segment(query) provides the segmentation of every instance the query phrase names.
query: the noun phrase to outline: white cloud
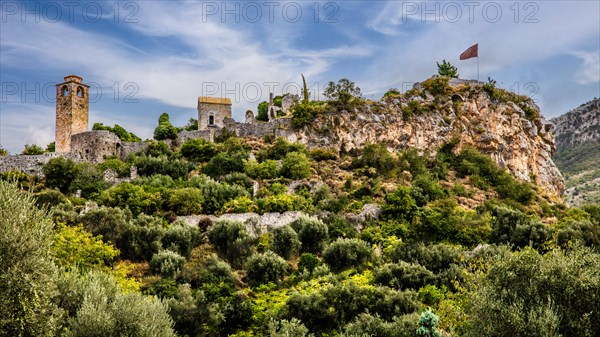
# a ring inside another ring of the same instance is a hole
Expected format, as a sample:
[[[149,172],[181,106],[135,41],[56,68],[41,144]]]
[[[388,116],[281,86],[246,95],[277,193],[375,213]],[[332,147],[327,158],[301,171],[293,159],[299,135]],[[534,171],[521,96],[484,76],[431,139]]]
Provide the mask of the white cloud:
[[[581,59],[583,62],[579,71],[575,75],[574,80],[578,83],[585,85],[600,82],[600,51],[590,52],[579,51],[577,52],[572,52],[571,54]]]

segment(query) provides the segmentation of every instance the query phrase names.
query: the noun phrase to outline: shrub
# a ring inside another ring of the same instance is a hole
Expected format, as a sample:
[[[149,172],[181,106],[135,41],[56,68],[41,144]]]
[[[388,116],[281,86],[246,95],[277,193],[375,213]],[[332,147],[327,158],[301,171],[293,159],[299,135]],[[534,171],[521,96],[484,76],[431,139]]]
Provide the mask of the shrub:
[[[385,321],[376,315],[374,316],[369,313],[362,313],[354,321],[345,326],[344,331],[344,337],[351,337],[377,336],[394,337],[414,337],[419,316],[415,313],[394,317],[392,321]]]
[[[99,236],[94,237],[91,233],[85,231],[82,225],[74,227],[58,224],[58,230],[54,236],[51,250],[53,259],[58,266],[69,269],[72,268],[80,268],[86,270],[98,267],[110,266],[112,262],[119,254],[119,250],[109,244],[105,244]]]
[[[310,158],[311,158],[316,161],[333,160],[337,159],[338,155],[334,152],[331,150],[329,150],[321,148],[317,148],[315,149],[314,149],[309,152]]]
[[[180,150],[183,156],[188,159],[195,162],[206,162],[210,160],[217,152],[214,144],[203,139],[198,138],[196,139],[190,139],[183,143]]]
[[[92,209],[80,215],[76,220],[84,225],[84,228],[95,236],[99,236],[100,235],[107,241],[117,245],[117,247],[121,248],[121,240],[124,232],[131,217],[131,212],[118,208],[101,207],[99,208]]]
[[[273,251],[282,257],[287,260],[296,255],[300,249],[301,243],[296,232],[291,226],[287,225],[281,227],[275,228],[272,233],[272,240],[271,247]]]
[[[480,336],[484,335],[503,336],[591,336],[600,330],[600,314],[597,310],[597,299],[600,294],[600,279],[597,272],[600,268],[600,255],[588,248],[576,245],[566,252],[556,248],[543,256],[529,247],[517,253],[503,252],[494,258],[488,272],[480,277],[466,307],[468,316],[465,336]],[[580,296],[573,294],[586,294]]]
[[[173,251],[166,250],[154,254],[150,262],[150,269],[153,273],[161,275],[162,277],[173,278],[179,274],[182,269],[185,262],[186,261],[184,257]]]
[[[146,192],[142,187],[125,182],[120,184],[105,191],[99,196],[99,202],[103,205],[111,207],[120,207],[127,206],[131,211],[135,215],[142,213],[151,214],[159,210],[162,200],[160,193],[156,193]]]
[[[292,114],[292,127],[295,129],[299,129],[312,122],[316,114],[315,108],[309,103],[304,102],[303,103],[297,104],[293,107]]]
[[[213,157],[206,165],[202,167],[202,172],[207,175],[214,178],[228,174],[234,172],[244,172],[244,162],[245,156],[241,153],[230,153],[220,152]]]
[[[174,251],[187,258],[190,254],[191,250],[200,243],[200,233],[198,227],[188,225],[186,222],[178,221],[173,223],[166,232],[162,241],[165,249]]]
[[[286,261],[281,257],[270,251],[267,252],[253,255],[249,258],[246,264],[247,276],[250,283],[255,285],[273,282],[279,282],[285,274],[287,266]]]
[[[298,271],[302,272],[303,271],[305,270],[311,273],[312,273],[315,268],[321,265],[321,261],[319,260],[317,256],[311,253],[302,253],[299,264],[298,265]]]
[[[353,160],[352,166],[355,168],[375,168],[378,175],[386,176],[390,176],[397,166],[397,161],[388,150],[386,145],[382,143],[378,144],[367,144],[361,151],[361,157]]]
[[[332,327],[344,326],[361,314],[367,312],[377,315],[386,320],[390,320],[394,317],[413,312],[418,308],[415,292],[399,292],[385,287],[359,286],[353,283],[347,283],[324,287],[309,293],[294,293],[287,300],[285,305],[284,318],[298,318],[313,332],[320,333],[331,331]]]
[[[212,180],[208,180],[201,184],[200,187],[204,200],[202,207],[203,211],[207,214],[213,214],[222,210],[225,204],[229,201],[240,197],[249,196],[249,193],[243,188],[236,185],[232,186],[225,183],[220,183]]]
[[[103,173],[96,168],[93,164],[87,163],[80,163],[76,165],[76,174],[75,178],[71,183],[69,189],[72,193],[79,190],[81,191],[81,197],[88,198],[95,196],[99,193],[108,188],[109,184],[103,179]]]
[[[65,328],[68,332],[67,336],[157,336],[174,337],[175,335],[172,329],[173,322],[169,316],[166,305],[156,298],[148,297],[136,292],[125,293],[120,291],[117,282],[107,273],[93,271],[82,275],[76,272],[62,274],[59,281],[60,289],[60,302],[69,314],[65,318]]]
[[[395,191],[385,195],[385,199],[386,203],[381,208],[384,219],[389,219],[411,221],[417,216],[418,209],[416,203],[410,194],[410,190],[406,187],[400,186]]]
[[[0,331],[3,336],[54,336],[58,329],[58,322],[60,313],[53,300],[56,295],[56,285],[53,277],[56,272],[56,268],[51,259],[50,252],[52,241],[52,220],[47,212],[37,208],[33,197],[25,193],[14,183],[0,181],[0,294],[0,311],[2,315],[0,322]]]
[[[426,268],[418,264],[413,264],[402,261],[396,264],[392,263],[386,264],[374,272],[374,283],[398,289],[411,289],[416,290],[435,280],[434,278],[434,274]]]
[[[161,141],[160,141],[151,140],[147,142],[148,146],[141,152],[147,156],[154,157],[160,157],[164,156],[169,157],[173,154],[169,146],[165,142]]]
[[[437,329],[439,318],[429,309],[422,313],[419,319],[418,324],[419,326],[416,332],[417,336],[432,337],[442,337],[442,334]]]
[[[598,250],[600,247],[600,225],[591,222],[587,220],[570,220],[558,231],[557,240],[559,245],[565,246],[569,243],[579,241],[588,246],[594,247]]]
[[[354,224],[353,224],[344,216],[339,216],[332,213],[322,220],[327,224],[329,237],[333,240],[339,238],[354,238],[358,237],[358,232]]]
[[[57,206],[62,203],[69,203],[68,199],[59,191],[51,189],[41,191],[40,193],[35,194],[36,205],[40,208],[48,208]]]
[[[431,175],[419,175],[413,180],[412,184],[412,188],[411,195],[415,200],[418,206],[423,206],[429,202],[435,200],[443,198],[446,194],[445,190],[440,185]]]
[[[119,137],[120,140],[127,142],[141,142],[140,138],[131,132],[129,132],[121,126],[117,124],[113,125],[115,127],[105,126],[101,123],[94,123],[92,129],[93,130],[103,130],[111,132]]]
[[[167,231],[163,226],[163,221],[159,218],[144,214],[140,214],[137,218],[131,220],[124,227],[120,241],[121,257],[138,261],[149,261],[154,254],[159,252],[162,248],[162,239]]]
[[[126,163],[117,158],[109,158],[111,159],[106,159],[102,162],[97,165],[98,170],[102,173],[109,169],[116,173],[120,177],[128,177],[130,174],[131,163]]]
[[[450,89],[448,85],[449,79],[448,77],[442,77],[438,77],[432,78],[427,80],[422,83],[423,88],[428,91],[435,96],[448,94]]]
[[[324,247],[324,246],[328,239],[328,228],[322,221],[304,217],[302,217],[289,224],[299,234],[299,238],[302,244],[302,251],[316,254],[320,254]]]
[[[40,155],[44,153],[44,150],[39,146],[34,144],[30,145],[27,144],[21,154],[24,155]]]
[[[245,161],[244,168],[244,172],[249,176],[255,179],[273,179],[278,177],[277,161],[273,160],[266,160],[259,164],[256,160]]]
[[[303,153],[293,152],[287,154],[283,160],[282,159],[281,175],[287,178],[294,179],[304,179],[309,177],[311,173],[311,166],[309,158]]]
[[[253,250],[256,241],[248,232],[245,225],[238,221],[231,221],[223,220],[221,221],[216,221],[208,232],[208,237],[217,252],[235,267],[241,266],[248,256],[250,256]]]
[[[338,238],[338,239],[330,244],[323,252],[323,259],[331,267],[333,271],[341,271],[350,268],[359,268],[363,267],[370,262],[374,261],[375,257],[372,249],[366,242],[359,239]]]
[[[70,159],[66,159],[62,157],[57,157],[49,160],[43,167],[43,171],[45,178],[45,185],[49,188],[55,188],[59,190],[64,194],[68,193],[71,182],[77,177],[77,169],[74,161]]]
[[[234,199],[230,200],[224,204],[222,209],[224,213],[245,213],[256,212],[258,209],[258,207],[249,196],[241,196]]]
[[[257,205],[260,213],[271,212],[279,212],[294,211],[303,210],[309,207],[307,200],[302,197],[297,195],[283,194],[277,194],[262,198],[257,200]]]
[[[184,160],[178,159],[170,159],[165,156],[156,157],[146,156],[135,157],[134,164],[138,169],[138,174],[141,176],[149,176],[158,174],[167,175],[175,179],[182,178],[182,179],[187,177],[190,167],[188,163]]]
[[[272,319],[268,324],[267,328],[268,336],[273,337],[308,337],[313,336],[308,334],[308,330],[297,318],[293,318],[290,320],[282,320],[276,321]]]
[[[204,201],[204,197],[202,193],[199,189],[195,188],[182,188],[173,190],[168,200],[168,205],[170,210],[174,212],[178,215],[185,215],[200,214],[202,211],[202,205]]]
[[[292,152],[307,153],[306,146],[300,143],[293,143],[289,142],[283,138],[279,136],[273,143],[273,145],[266,150],[259,152],[257,157],[259,161],[263,161],[269,159],[276,160],[280,160],[284,158],[287,154]]]

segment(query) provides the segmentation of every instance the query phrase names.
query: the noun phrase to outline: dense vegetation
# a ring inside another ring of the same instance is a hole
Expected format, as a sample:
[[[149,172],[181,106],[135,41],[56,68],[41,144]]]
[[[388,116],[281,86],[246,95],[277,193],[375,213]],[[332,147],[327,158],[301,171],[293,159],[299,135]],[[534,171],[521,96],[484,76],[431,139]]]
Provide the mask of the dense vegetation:
[[[0,336],[481,336],[597,336],[600,332],[598,304],[600,293],[600,205],[570,208],[555,202],[534,185],[518,180],[473,148],[457,149],[454,141],[442,146],[432,155],[411,149],[391,153],[383,143],[350,150],[312,149],[280,139],[244,139],[228,137],[215,143],[192,139],[174,148],[156,140],[145,150],[122,160],[109,157],[101,164],[77,163],[58,156],[44,165],[44,178],[11,172],[0,175],[0,312]],[[245,222],[214,218],[227,213],[265,212],[301,211],[303,215],[282,226],[264,227],[251,218]],[[132,166],[137,166],[139,177],[113,185],[102,179],[107,168],[126,179]],[[164,114],[155,133],[156,139],[171,139],[174,128]],[[443,90],[445,84],[437,80],[426,85]],[[338,108],[347,108],[357,103],[352,97]],[[345,81],[331,88],[342,89]],[[304,94],[303,104],[311,104]]]

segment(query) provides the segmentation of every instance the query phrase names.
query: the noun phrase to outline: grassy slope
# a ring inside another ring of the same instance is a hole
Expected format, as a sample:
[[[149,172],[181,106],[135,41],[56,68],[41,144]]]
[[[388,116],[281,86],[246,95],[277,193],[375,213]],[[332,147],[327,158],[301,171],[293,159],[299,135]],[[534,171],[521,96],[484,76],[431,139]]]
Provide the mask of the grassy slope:
[[[580,205],[592,203],[600,203],[600,143],[596,142],[588,142],[567,148],[565,147],[558,149],[553,158],[555,162],[565,179],[566,183],[565,200],[572,205]]]

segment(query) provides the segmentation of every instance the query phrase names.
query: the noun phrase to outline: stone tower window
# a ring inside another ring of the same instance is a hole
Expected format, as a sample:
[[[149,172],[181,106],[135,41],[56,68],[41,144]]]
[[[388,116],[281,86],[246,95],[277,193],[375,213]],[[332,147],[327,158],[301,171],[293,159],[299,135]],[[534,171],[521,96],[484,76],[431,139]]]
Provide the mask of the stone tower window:
[[[209,118],[208,125],[213,126],[215,125],[215,118],[214,114],[211,113],[209,116]]]
[[[84,92],[82,88],[80,87],[78,87],[77,90],[77,96],[81,98],[85,97],[84,96]]]
[[[62,96],[67,96],[69,92],[68,88],[66,85],[61,88]]]

